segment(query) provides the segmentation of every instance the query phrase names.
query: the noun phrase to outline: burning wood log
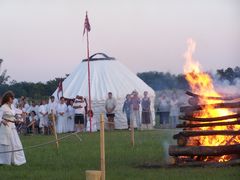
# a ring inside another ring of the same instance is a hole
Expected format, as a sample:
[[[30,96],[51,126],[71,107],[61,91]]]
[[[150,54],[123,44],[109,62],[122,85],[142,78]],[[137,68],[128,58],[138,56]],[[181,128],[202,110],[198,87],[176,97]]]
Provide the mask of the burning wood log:
[[[226,130],[219,130],[217,131],[211,130],[207,131],[185,131],[179,132],[179,133],[174,135],[173,137],[174,139],[178,139],[178,138],[183,136],[186,137],[201,136],[219,135],[240,135],[240,131]]]
[[[187,123],[179,124],[175,127],[179,128],[191,128],[206,127],[221,126],[233,125],[237,125],[240,124],[240,120],[236,120],[238,121],[224,122],[209,123],[197,124],[191,124]]]
[[[181,120],[194,121],[204,122],[215,121],[219,121],[231,119],[240,118],[240,114],[232,114],[234,115],[230,115],[218,117],[200,118],[195,117],[191,116],[179,116],[180,121]]]
[[[192,105],[190,106],[195,106],[199,104],[199,99],[194,97],[192,97],[188,99],[188,104]]]
[[[180,146],[186,146],[188,141],[188,138],[184,136],[179,136],[177,139],[177,144]]]
[[[193,93],[189,91],[186,91],[186,94],[193,97],[198,98],[206,99],[219,100],[229,101],[233,100],[238,99],[240,98],[240,96],[231,96],[225,97],[227,96],[223,97],[212,97],[200,95]]]
[[[208,107],[210,106],[214,108],[240,108],[240,102],[236,102],[232,103],[219,103],[208,105],[202,105],[190,106],[186,106],[180,107],[180,112],[190,113],[194,111],[196,111],[203,110],[203,109]]]
[[[234,154],[240,154],[240,144],[235,144],[237,145],[219,146],[182,146],[170,145],[169,148],[169,155],[172,156],[218,156]]]

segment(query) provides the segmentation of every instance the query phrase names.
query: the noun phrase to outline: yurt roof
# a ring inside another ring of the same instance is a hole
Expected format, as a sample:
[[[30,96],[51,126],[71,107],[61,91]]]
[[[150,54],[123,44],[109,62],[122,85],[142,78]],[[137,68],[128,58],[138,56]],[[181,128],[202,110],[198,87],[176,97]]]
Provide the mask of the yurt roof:
[[[101,53],[96,53],[90,57],[90,72],[91,92],[91,96],[92,100],[102,100],[106,99],[108,92],[112,92],[114,97],[118,99],[125,97],[126,95],[130,93],[134,90],[138,91],[141,96],[144,91],[148,91],[150,96],[156,96],[152,88],[151,88],[132,72],[126,67],[113,57],[110,57],[105,54]],[[77,95],[81,95],[88,98],[88,66],[87,59],[84,59],[75,69],[63,82],[63,96],[67,98],[73,98]],[[57,89],[53,95],[57,97]]]

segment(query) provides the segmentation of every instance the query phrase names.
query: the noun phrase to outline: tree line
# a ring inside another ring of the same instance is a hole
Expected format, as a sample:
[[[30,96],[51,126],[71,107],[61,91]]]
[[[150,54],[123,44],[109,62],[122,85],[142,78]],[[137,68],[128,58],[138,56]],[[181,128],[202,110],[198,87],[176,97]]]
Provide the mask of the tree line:
[[[2,94],[8,90],[10,90],[14,92],[16,97],[20,97],[23,96],[28,97],[32,99],[40,99],[49,97],[56,89],[60,80],[60,78],[56,78],[53,80],[48,81],[45,83],[39,82],[35,83],[31,82],[16,82],[9,84],[5,83],[0,85],[0,94]]]
[[[25,96],[34,99],[48,98],[57,88],[59,81],[63,78],[57,78],[50,80],[45,83],[39,82],[35,83],[31,82],[25,82],[9,81],[10,76],[7,74],[7,70],[4,70],[0,75],[0,94],[2,94],[8,90],[12,90],[15,94],[16,97]],[[147,72],[137,73],[137,76],[142,79],[142,80],[156,91],[168,89],[182,89],[184,90],[189,88],[189,87],[184,75],[182,74],[175,75],[168,72],[164,73],[164,72],[149,71],[151,72]],[[216,77],[220,80],[228,80],[232,84],[234,83],[234,79],[240,78],[240,67],[234,67],[236,68],[218,69],[215,73]],[[67,73],[64,79],[69,75]]]

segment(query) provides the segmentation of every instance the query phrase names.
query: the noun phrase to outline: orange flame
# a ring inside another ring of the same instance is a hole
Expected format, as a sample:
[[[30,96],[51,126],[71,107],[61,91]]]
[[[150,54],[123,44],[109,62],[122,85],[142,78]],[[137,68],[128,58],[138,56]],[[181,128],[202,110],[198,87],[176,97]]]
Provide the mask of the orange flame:
[[[212,79],[208,74],[202,71],[200,65],[198,61],[194,60],[192,55],[195,52],[196,44],[192,39],[187,40],[188,48],[184,55],[186,62],[184,68],[184,73],[189,84],[193,92],[200,95],[209,96],[220,97],[221,95],[217,93],[214,87]],[[231,136],[215,135],[213,136],[206,136],[190,137],[188,146],[189,145],[215,146],[226,145],[232,145],[240,142],[240,136]],[[227,109],[216,109],[210,104],[220,103],[224,101],[220,100],[215,100],[204,98],[199,99],[199,104],[206,104],[207,106],[199,113],[194,114],[195,117],[204,117],[202,118],[224,116],[234,114],[233,112]],[[194,130],[236,130],[240,131],[240,125],[230,125],[226,126],[222,126],[206,127],[194,128]],[[228,161],[232,157],[225,155],[213,160],[220,162]],[[235,118],[230,120],[225,120],[225,122],[230,121],[236,120]],[[204,159],[208,160],[209,158]]]

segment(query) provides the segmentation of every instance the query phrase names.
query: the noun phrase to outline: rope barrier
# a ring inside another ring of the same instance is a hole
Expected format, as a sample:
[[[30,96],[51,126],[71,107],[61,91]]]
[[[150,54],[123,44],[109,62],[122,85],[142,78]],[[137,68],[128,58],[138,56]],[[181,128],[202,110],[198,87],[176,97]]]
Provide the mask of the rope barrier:
[[[156,108],[152,109],[152,108],[149,110],[142,110],[140,107],[139,111],[138,109],[139,113],[146,112],[154,113],[165,112],[170,112],[171,111],[171,107],[169,107],[168,110],[164,111],[162,111],[157,108],[155,109]],[[114,110],[113,114],[114,113],[118,113],[116,112],[120,113],[118,112],[125,114],[126,112],[127,111],[118,110]],[[108,114],[106,113],[108,112],[104,112],[104,115]],[[130,110],[130,114],[132,111],[134,110]],[[180,107],[176,107],[179,109],[180,109]],[[101,113],[96,113],[99,114]],[[28,112],[27,114],[29,114]]]
[[[0,152],[0,154],[6,153],[10,153],[15,152],[26,150],[38,148],[51,144],[56,143],[58,141],[63,141],[61,140],[66,139],[74,135],[78,138],[76,139],[79,139],[79,141],[83,141],[82,140],[77,134],[81,132],[75,132],[70,134],[57,139],[58,140],[54,140],[39,144],[31,146],[30,146],[20,149],[15,150],[7,151]]]

